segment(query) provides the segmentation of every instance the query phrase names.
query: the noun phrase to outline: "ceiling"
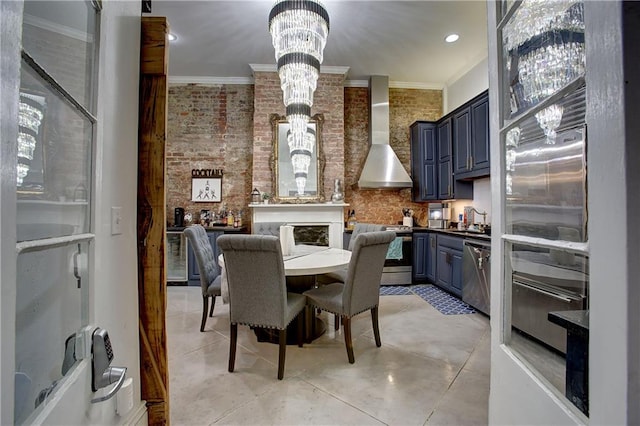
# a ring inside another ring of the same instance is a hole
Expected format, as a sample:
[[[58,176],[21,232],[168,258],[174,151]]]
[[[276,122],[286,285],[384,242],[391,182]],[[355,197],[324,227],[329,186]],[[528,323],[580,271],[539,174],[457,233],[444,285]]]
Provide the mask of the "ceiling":
[[[486,6],[484,1],[369,1],[325,0],[324,4],[330,16],[330,31],[324,54],[323,67],[348,67],[346,79],[355,86],[367,81],[370,75],[388,75],[392,85],[419,88],[442,88],[462,75],[487,56],[487,31]],[[172,42],[169,51],[169,78],[185,81],[236,81],[251,80],[253,64],[275,66],[274,51],[268,29],[268,16],[274,0],[242,1],[221,1],[153,0],[151,13],[144,16],[167,16],[171,32],[179,38]],[[460,39],[454,43],[446,43],[443,38],[450,33],[459,33]]]

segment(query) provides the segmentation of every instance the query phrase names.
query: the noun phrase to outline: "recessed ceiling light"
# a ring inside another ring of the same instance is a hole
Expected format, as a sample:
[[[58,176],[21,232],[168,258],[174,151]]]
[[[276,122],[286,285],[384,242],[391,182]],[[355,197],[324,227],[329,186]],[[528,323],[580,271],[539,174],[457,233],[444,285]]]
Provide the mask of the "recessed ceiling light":
[[[451,43],[456,41],[459,39],[459,35],[457,34],[451,34],[447,36],[446,35],[445,40],[446,42]]]
[[[173,41],[177,40],[177,36],[175,34],[169,33],[168,38],[169,41]]]

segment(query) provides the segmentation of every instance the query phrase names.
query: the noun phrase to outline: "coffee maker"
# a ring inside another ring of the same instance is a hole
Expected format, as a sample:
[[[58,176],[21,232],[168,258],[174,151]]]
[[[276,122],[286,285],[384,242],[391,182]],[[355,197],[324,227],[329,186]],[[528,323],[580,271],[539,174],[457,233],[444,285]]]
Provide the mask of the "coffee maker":
[[[449,205],[445,203],[429,203],[428,208],[428,227],[431,228],[441,229],[445,229],[449,226],[450,214]]]
[[[184,208],[179,207],[174,209],[174,226],[177,227],[184,227],[184,216],[185,212]]]

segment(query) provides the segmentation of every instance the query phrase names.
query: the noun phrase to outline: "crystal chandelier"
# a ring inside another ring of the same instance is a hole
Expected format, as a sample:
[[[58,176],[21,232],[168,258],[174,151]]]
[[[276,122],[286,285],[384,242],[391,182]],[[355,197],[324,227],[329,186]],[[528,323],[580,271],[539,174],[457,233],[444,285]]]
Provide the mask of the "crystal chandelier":
[[[40,126],[44,117],[44,108],[43,101],[34,96],[30,96],[24,93],[20,93],[19,110],[18,153],[17,176],[17,185],[21,186],[30,168],[31,163],[36,145],[36,138],[39,132]]]
[[[329,31],[329,16],[321,2],[316,0],[277,0],[270,12],[269,21],[269,28],[272,38],[283,97],[290,129],[287,137],[299,195],[303,195],[311,157],[315,143],[315,135],[309,133],[308,124],[310,118],[314,92],[316,88],[323,56],[323,51]]]

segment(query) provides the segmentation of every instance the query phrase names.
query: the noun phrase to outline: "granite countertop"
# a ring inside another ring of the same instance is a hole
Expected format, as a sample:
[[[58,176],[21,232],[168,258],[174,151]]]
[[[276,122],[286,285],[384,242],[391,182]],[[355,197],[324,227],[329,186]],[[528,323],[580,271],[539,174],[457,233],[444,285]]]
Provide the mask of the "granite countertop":
[[[225,226],[219,225],[221,226],[215,226],[205,227],[205,230],[210,231],[236,232],[246,231],[247,227],[243,225],[243,226],[236,228],[232,226]],[[187,227],[182,227],[168,226],[166,229],[167,232],[182,232]]]
[[[477,232],[471,231],[461,231],[450,229],[445,229],[424,227],[415,226],[408,230],[395,231],[399,234],[404,234],[418,232],[435,232],[452,236],[464,238],[472,238],[485,241],[491,241],[491,236],[484,233]],[[351,234],[353,231],[345,228],[343,232]]]
[[[466,238],[472,238],[481,240],[486,241],[491,241],[491,236],[484,233],[477,232],[471,231],[462,231],[451,229],[446,229],[423,227],[413,227],[413,232],[435,232],[448,235]]]

